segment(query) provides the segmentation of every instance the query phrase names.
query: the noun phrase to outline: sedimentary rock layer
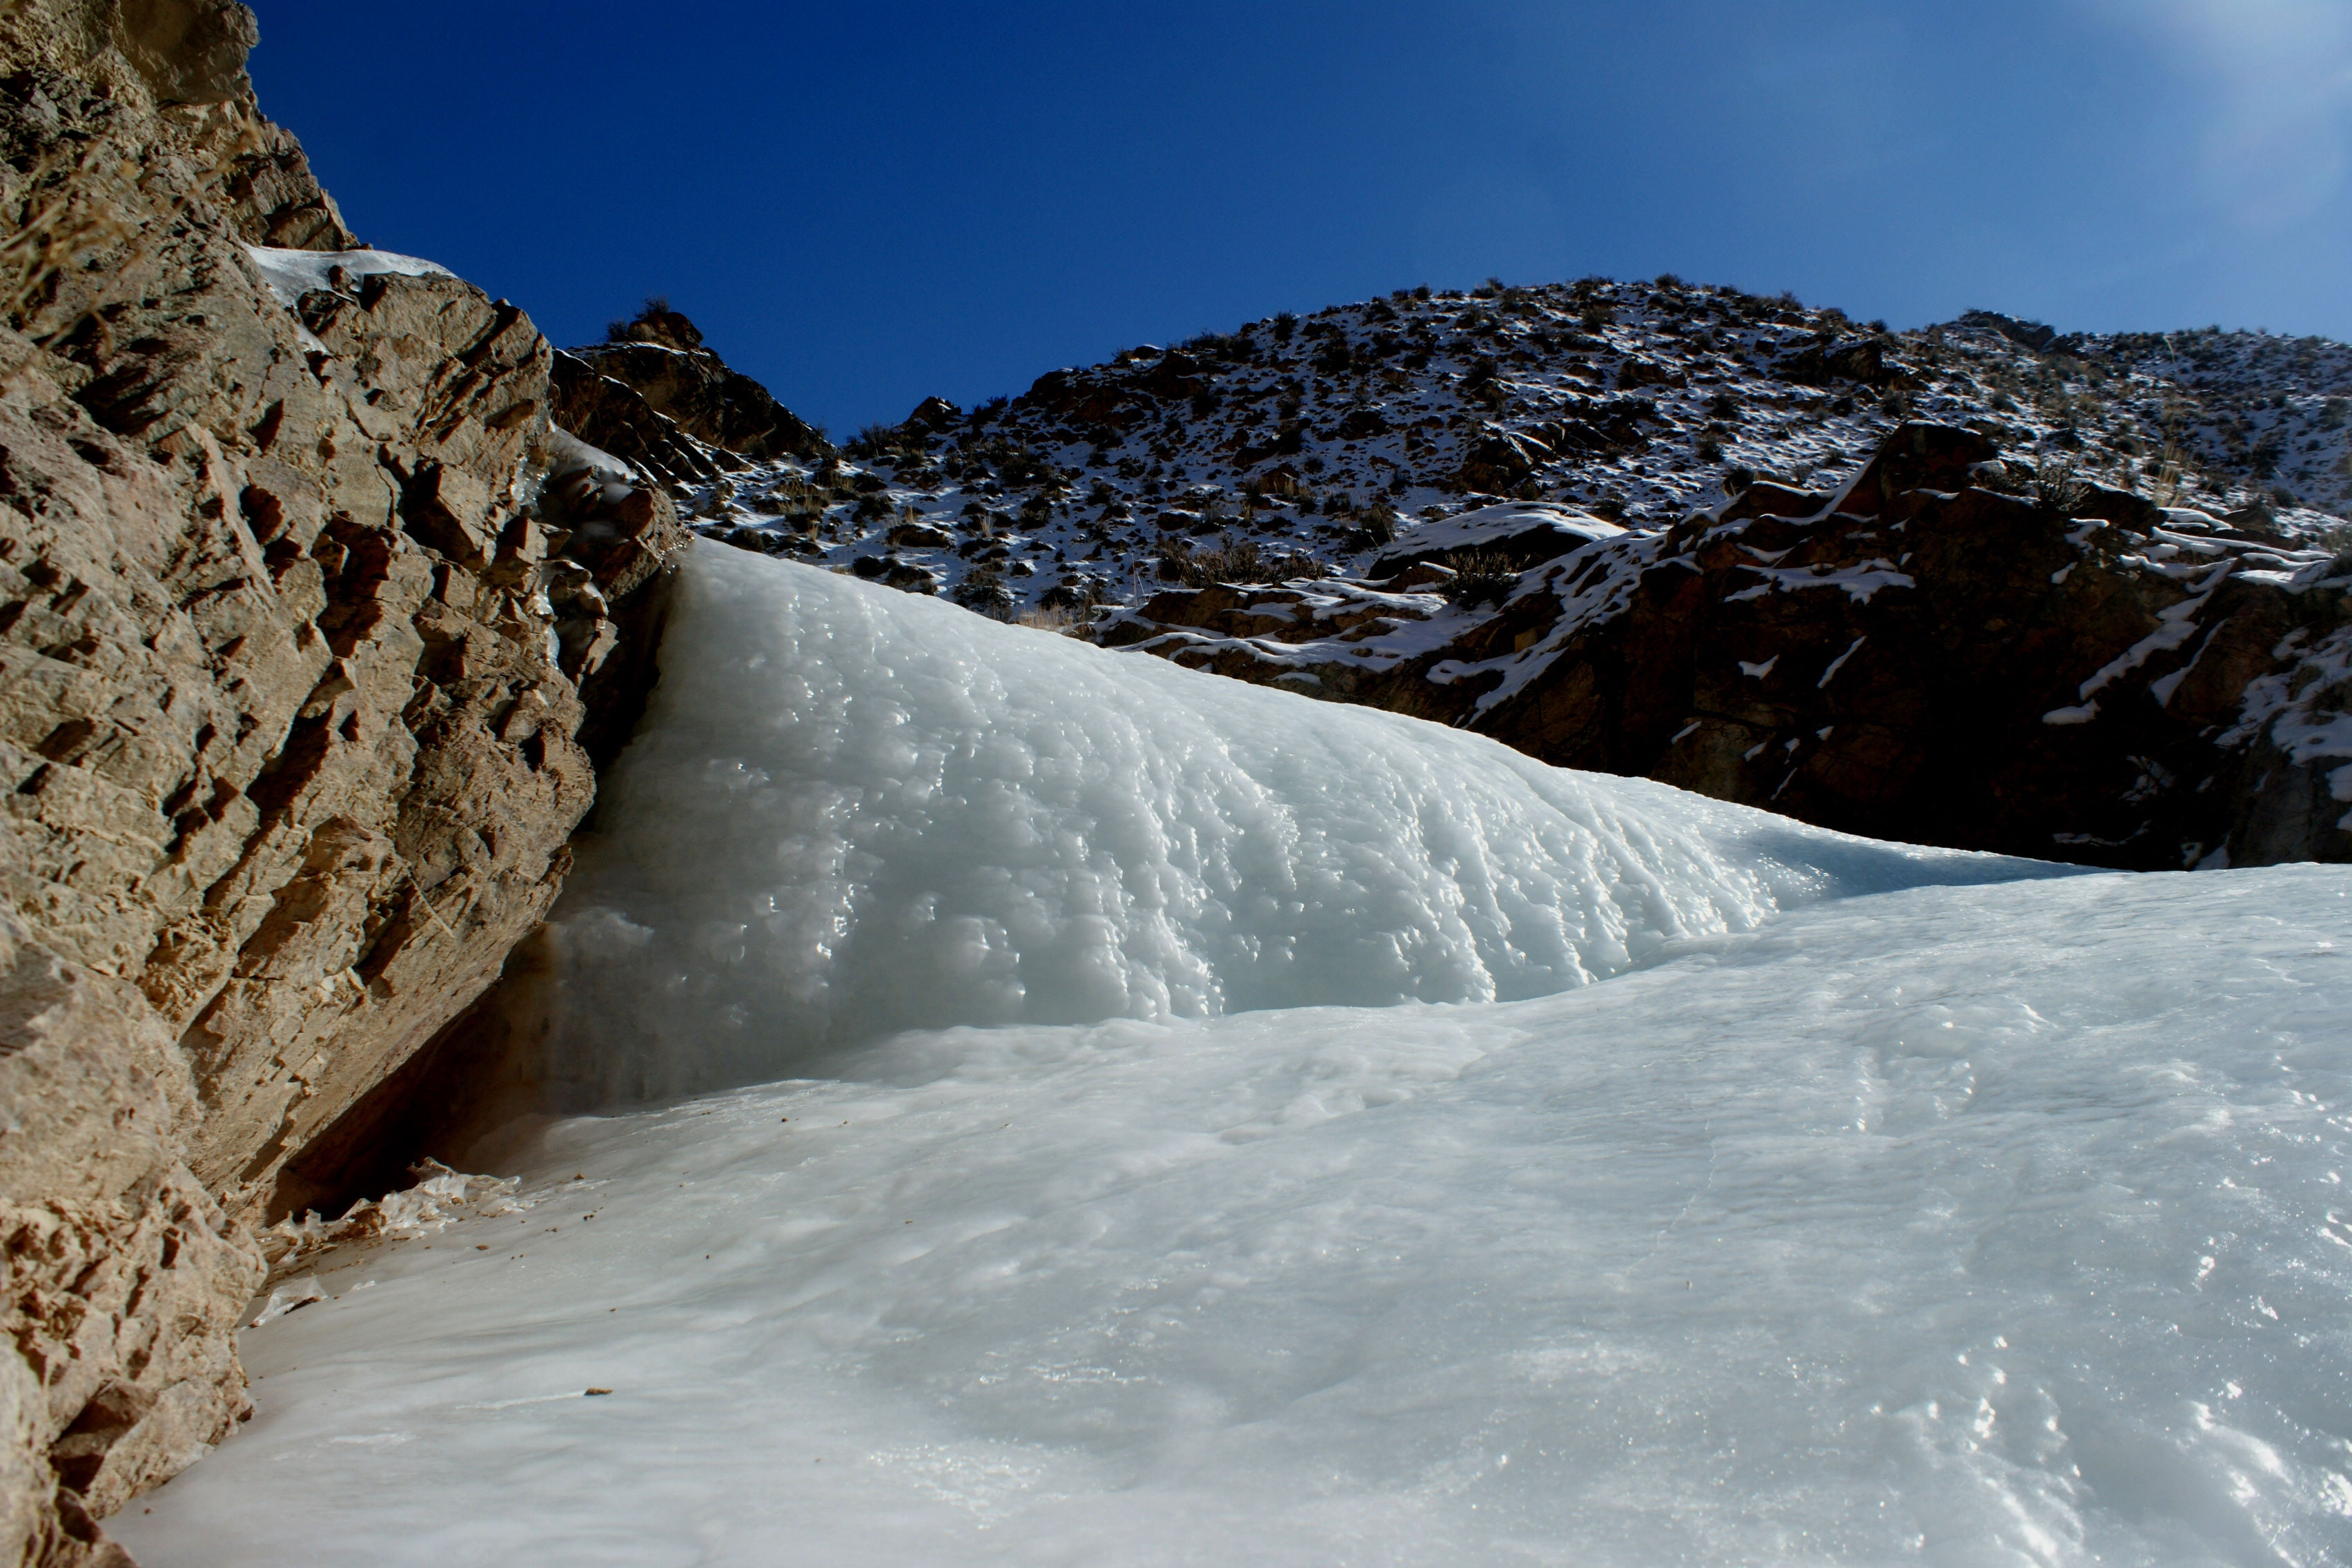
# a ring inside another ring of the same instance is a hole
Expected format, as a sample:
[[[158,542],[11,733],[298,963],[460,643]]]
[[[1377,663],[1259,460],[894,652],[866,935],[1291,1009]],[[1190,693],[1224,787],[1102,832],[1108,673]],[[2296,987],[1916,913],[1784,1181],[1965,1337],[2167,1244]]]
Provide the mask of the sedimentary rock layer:
[[[121,1561],[90,1521],[183,1467],[247,1408],[230,1331],[264,1265],[250,1223],[268,1215],[284,1163],[474,999],[554,897],[595,784],[581,731],[646,668],[634,605],[682,534],[666,498],[578,467],[549,424],[551,348],[519,309],[446,275],[405,276],[356,244],[289,135],[259,116],[241,67],[254,19],[222,0],[40,0],[0,23],[0,1215],[10,1266],[0,1369],[0,1562]],[[319,288],[273,293],[249,246],[336,251]]]

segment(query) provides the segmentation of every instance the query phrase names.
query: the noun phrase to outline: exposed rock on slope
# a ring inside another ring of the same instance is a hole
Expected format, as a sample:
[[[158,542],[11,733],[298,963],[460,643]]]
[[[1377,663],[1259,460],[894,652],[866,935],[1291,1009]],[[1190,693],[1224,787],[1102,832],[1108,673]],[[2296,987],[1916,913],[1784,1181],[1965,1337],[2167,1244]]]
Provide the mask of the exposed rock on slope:
[[[1246,545],[1307,572],[1361,570],[1394,527],[1513,500],[1557,502],[1640,531],[1658,531],[1762,479],[1803,489],[1832,489],[1906,418],[1968,426],[2021,457],[2064,461],[2101,485],[2245,521],[2290,542],[2341,535],[2352,494],[2352,348],[2245,331],[2072,337],[1980,312],[1937,328],[1898,332],[1781,299],[1666,279],[1398,294],[1118,354],[1104,364],[1048,372],[1022,395],[965,411],[933,397],[896,428],[866,432],[839,456],[780,458],[695,486],[689,506],[731,542],[813,560],[997,614],[1138,602],[1169,579],[1168,558]]]
[[[1641,775],[1867,835],[2145,869],[2352,856],[2352,557],[2284,547],[2198,513],[2054,477],[2038,487],[1999,461],[1991,441],[1968,430],[1909,424],[1832,496],[1762,484],[1659,533],[1602,532],[1496,588],[1493,607],[1465,603],[1444,565],[1421,564],[1384,584],[1341,580],[1168,590],[1104,623],[1098,638],[1236,677],[1394,709],[1480,730],[1555,764]],[[1391,561],[1425,560],[1410,529],[1391,546]]]
[[[320,283],[280,301],[247,246],[352,244],[290,137],[257,116],[240,67],[252,16],[218,0],[52,1],[16,8],[0,35],[13,73],[0,89],[0,210],[18,242],[0,319],[0,763],[7,783],[0,933],[0,1222],[9,1239],[0,1562],[112,1560],[89,1520],[184,1466],[247,1406],[229,1332],[262,1268],[247,1223],[268,1213],[283,1163],[472,1001],[554,897],[594,780],[577,737],[592,706],[625,701],[610,679],[628,616],[616,608],[683,535],[663,496],[565,471],[549,421],[551,349],[520,310],[457,279],[348,247],[307,264]]]
[[[555,421],[593,445],[622,458],[660,480],[682,489],[711,484],[756,463],[787,458],[820,461],[833,451],[824,436],[783,407],[759,383],[729,368],[685,316],[655,300],[634,321],[615,324],[614,341],[558,353],[552,375]]]

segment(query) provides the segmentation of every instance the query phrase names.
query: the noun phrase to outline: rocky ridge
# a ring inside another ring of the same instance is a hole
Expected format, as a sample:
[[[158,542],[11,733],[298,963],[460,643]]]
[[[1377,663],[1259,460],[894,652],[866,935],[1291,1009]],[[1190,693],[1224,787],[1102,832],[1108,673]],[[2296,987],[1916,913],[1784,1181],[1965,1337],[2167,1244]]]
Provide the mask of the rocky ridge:
[[[759,383],[728,367],[686,317],[652,300],[635,319],[613,324],[607,342],[557,353],[551,372],[552,415],[559,425],[683,493],[701,489],[707,505],[729,484],[727,475],[790,458],[816,462],[834,451],[829,439],[786,409]]]
[[[1827,310],[1669,279],[1399,293],[1299,318],[1280,315],[1171,348],[1138,347],[1095,366],[1049,372],[1020,396],[966,410],[929,398],[899,425],[683,483],[680,504],[706,532],[1005,616],[1134,604],[1166,582],[1360,572],[1397,527],[1511,499],[1554,501],[1640,531],[1658,532],[1762,479],[1800,489],[1833,488],[1906,420],[1960,426],[1988,437],[2017,465],[2012,489],[2047,460],[2100,485],[2210,514],[2286,542],[2351,542],[2352,348],[2251,331],[2073,336],[1984,311],[1923,331],[1897,332]]]
[[[0,274],[0,751],[9,827],[0,857],[0,1228],[7,1237],[9,1355],[0,1356],[0,1560],[48,1564],[126,1561],[93,1521],[190,1462],[249,1408],[231,1333],[266,1266],[254,1227],[304,1194],[283,1190],[287,1163],[471,1003],[555,896],[595,783],[587,741],[621,730],[651,632],[649,583],[683,536],[670,504],[551,426],[553,352],[519,309],[445,274],[360,247],[287,133],[260,117],[241,67],[254,18],[226,0],[38,0],[0,17],[0,203],[10,236]]]

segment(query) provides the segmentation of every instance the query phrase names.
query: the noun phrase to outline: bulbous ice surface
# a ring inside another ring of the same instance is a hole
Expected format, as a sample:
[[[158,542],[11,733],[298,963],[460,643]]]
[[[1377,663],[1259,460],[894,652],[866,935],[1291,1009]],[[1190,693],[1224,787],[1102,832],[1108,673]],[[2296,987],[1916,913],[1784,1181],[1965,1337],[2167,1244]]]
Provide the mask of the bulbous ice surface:
[[[593,838],[557,913],[556,1073],[586,1105],[769,1079],[809,1063],[813,1049],[919,1026],[1196,1016],[1306,1005],[1496,1000],[1544,994],[1622,972],[1668,940],[1748,928],[1789,903],[1928,882],[2003,879],[2057,868],[1850,839],[1647,783],[1560,772],[1479,737],[1104,652],[818,570],[705,543],[686,568],[650,712],[600,799]]]

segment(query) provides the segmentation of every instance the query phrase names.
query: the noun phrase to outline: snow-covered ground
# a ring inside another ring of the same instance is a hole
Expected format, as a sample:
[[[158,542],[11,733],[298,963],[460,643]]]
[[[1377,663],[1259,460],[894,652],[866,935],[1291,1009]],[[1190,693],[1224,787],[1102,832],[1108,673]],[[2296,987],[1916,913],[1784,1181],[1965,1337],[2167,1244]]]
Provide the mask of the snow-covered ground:
[[[659,695],[558,915],[574,1089],[699,1089],[701,1097],[558,1122],[514,1169],[520,1189],[415,1240],[312,1258],[320,1297],[245,1334],[260,1413],[247,1431],[110,1525],[149,1568],[292,1560],[318,1564],[1999,1563],[2323,1563],[2352,1558],[2352,868],[2129,877],[1867,844],[1643,783],[1553,773],[1480,739],[1105,653],[823,573],[702,546],[691,563]]]

